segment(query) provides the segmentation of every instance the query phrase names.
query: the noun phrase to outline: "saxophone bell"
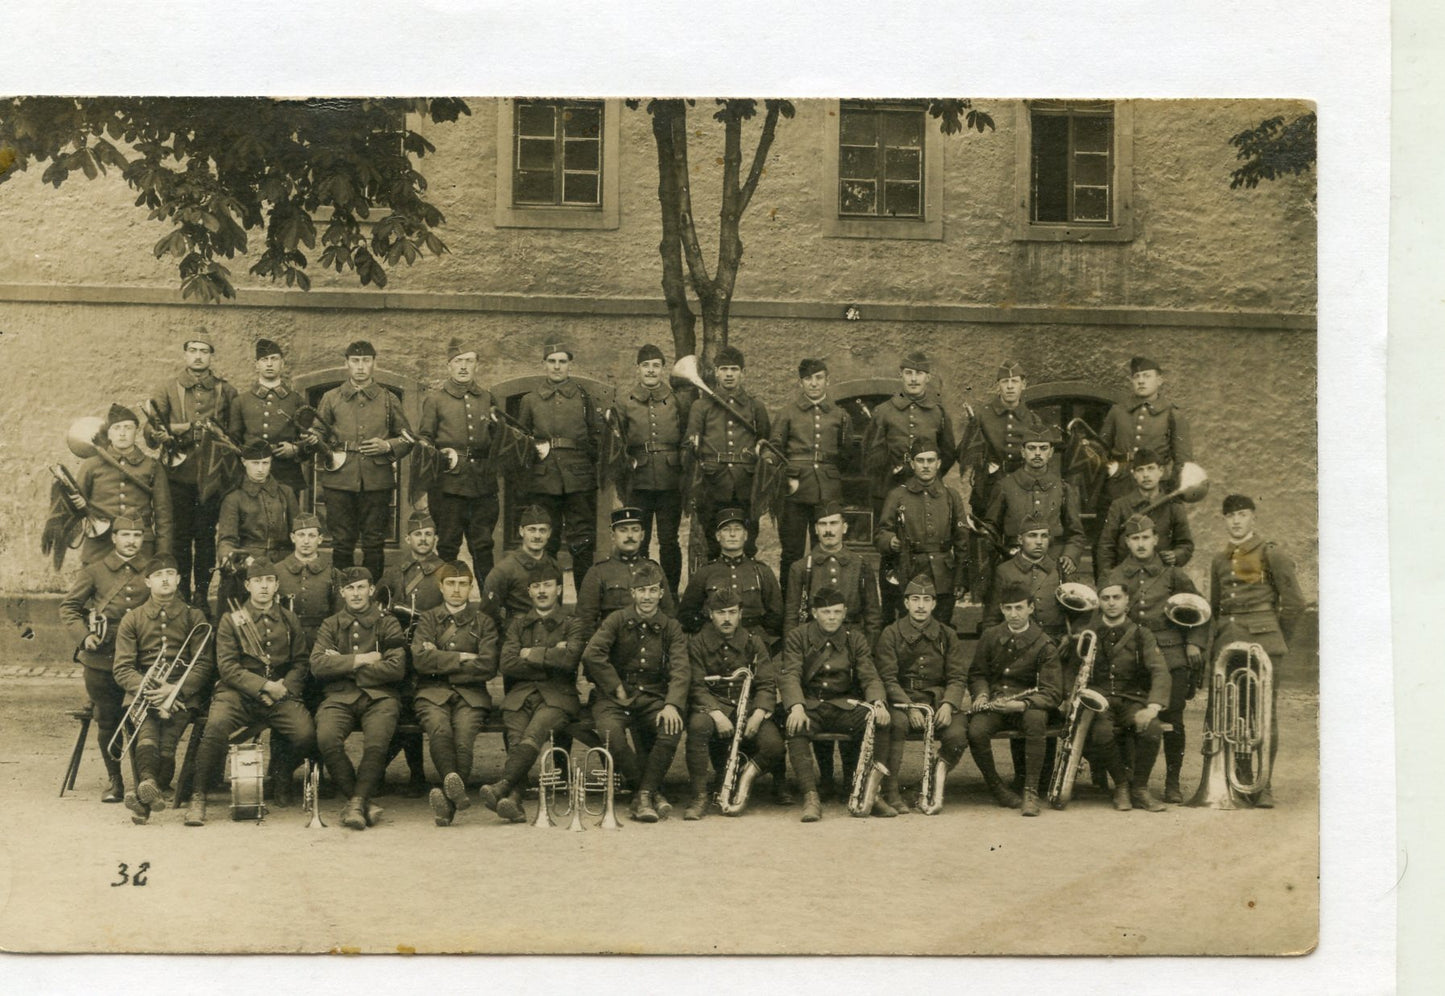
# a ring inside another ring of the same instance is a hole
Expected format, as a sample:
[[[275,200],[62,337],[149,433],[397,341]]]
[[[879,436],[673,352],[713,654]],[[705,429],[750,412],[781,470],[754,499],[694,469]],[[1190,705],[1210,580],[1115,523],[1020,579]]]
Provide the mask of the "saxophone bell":
[[[867,709],[868,714],[863,735],[852,789],[847,804],[848,812],[855,817],[865,817],[870,814],[877,799],[882,780],[889,775],[888,767],[875,758],[876,713],[870,703],[849,699],[850,705]]]

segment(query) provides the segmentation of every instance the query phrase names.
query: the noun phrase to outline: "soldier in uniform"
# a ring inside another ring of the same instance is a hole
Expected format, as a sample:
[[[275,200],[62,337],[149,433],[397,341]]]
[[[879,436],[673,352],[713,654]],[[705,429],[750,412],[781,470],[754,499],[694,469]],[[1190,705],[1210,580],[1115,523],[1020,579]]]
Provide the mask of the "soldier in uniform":
[[[271,447],[262,440],[254,440],[242,450],[242,463],[245,475],[239,487],[225,495],[221,503],[217,526],[218,552],[222,576],[218,605],[220,611],[225,611],[233,600],[242,601],[243,587],[239,579],[239,569],[257,556],[278,563],[290,554],[290,535],[299,510],[296,496],[290,488],[276,480],[272,473],[273,461]]]
[[[1049,523],[1042,515],[1030,512],[1023,517],[1017,537],[1020,548],[1014,556],[1002,562],[995,568],[991,594],[985,605],[982,625],[989,628],[1005,621],[996,593],[1009,585],[1020,584],[1033,595],[1035,611],[1032,620],[1056,643],[1068,631],[1068,619],[1056,596],[1058,588],[1063,581],[1057,559],[1048,552],[1050,541]]]
[[[157,544],[159,552],[173,552],[179,564],[182,598],[201,608],[207,605],[211,571],[215,564],[215,532],[221,497],[219,490],[204,487],[208,467],[202,466],[205,447],[195,450],[205,431],[199,423],[209,419],[224,427],[237,390],[211,369],[214,351],[213,339],[201,329],[182,344],[186,363],[180,371],[157,388],[149,404],[165,427],[165,437],[157,433],[152,444],[169,439],[192,446],[191,458],[168,470],[168,500],[174,520],[174,541]]]
[[[693,497],[698,520],[703,523],[714,521],[719,507],[734,507],[743,509],[748,536],[743,552],[750,558],[756,556],[759,510],[751,508],[752,491],[760,441],[769,437],[770,421],[766,408],[743,388],[745,360],[741,351],[730,345],[718,350],[714,360],[717,397],[702,396],[691,407],[687,424],[686,438],[700,465],[700,480]],[[707,560],[714,560],[720,555],[716,539],[708,537]]]
[[[626,506],[611,511],[612,555],[594,563],[577,590],[576,616],[581,622],[585,638],[589,639],[607,616],[632,604],[631,587],[632,576],[639,563],[656,563],[642,553],[644,533],[642,509],[632,506]],[[661,610],[667,616],[676,618],[677,606],[672,592],[664,582]]]
[[[309,756],[316,747],[315,727],[301,700],[308,663],[306,639],[296,615],[274,601],[279,571],[274,564],[258,558],[247,568],[246,587],[249,599],[238,611],[246,622],[239,625],[234,613],[223,613],[216,634],[217,683],[198,752],[195,787],[184,823],[189,826],[204,826],[206,815],[206,792],[224,760],[231,735],[251,725],[263,724],[285,740],[292,758]],[[273,751],[279,749],[273,739]]]
[[[1229,541],[1225,550],[1215,556],[1211,564],[1211,606],[1216,632],[1213,655],[1231,642],[1240,641],[1257,644],[1270,656],[1273,672],[1271,712],[1277,719],[1271,725],[1270,751],[1271,771],[1278,746],[1277,692],[1290,641],[1306,604],[1296,578],[1294,561],[1275,543],[1264,539],[1255,532],[1256,505],[1247,495],[1231,494],[1224,499],[1222,509]],[[1267,784],[1255,800],[1255,806],[1272,809],[1274,802],[1271,787]]]
[[[783,759],[784,743],[771,717],[777,705],[777,668],[760,636],[741,624],[741,597],[735,589],[717,588],[707,593],[708,622],[687,641],[692,673],[685,756],[693,797],[684,812],[684,820],[700,820],[705,816],[710,798],[709,763],[716,770],[719,781],[723,777],[737,719],[739,686],[725,680],[739,668],[748,668],[754,673],[742,739],[749,744],[747,761],[739,768],[737,796],[745,800],[752,782],[760,772],[772,770]]]
[[[1187,514],[1181,502],[1174,500],[1144,512],[1162,496],[1161,485],[1164,469],[1161,459],[1153,449],[1143,448],[1136,451],[1130,469],[1136,486],[1134,490],[1112,502],[1109,506],[1095,552],[1094,574],[1101,579],[1130,554],[1123,528],[1125,521],[1134,514],[1146,513],[1155,523],[1158,555],[1166,566],[1182,568],[1188,564],[1195,548]]]
[[[799,393],[793,402],[782,409],[772,427],[771,443],[787,457],[788,493],[783,502],[778,527],[781,548],[779,574],[788,579],[791,565],[802,557],[808,546],[810,524],[818,507],[824,503],[842,499],[842,467],[851,461],[853,442],[851,421],[847,412],[828,397],[828,369],[822,359],[805,358],[798,364]]]
[[[886,749],[890,716],[885,701],[886,690],[874,666],[868,639],[857,628],[845,622],[846,604],[842,590],[825,586],[811,596],[813,621],[791,630],[787,635],[778,685],[786,718],[787,750],[804,799],[801,822],[816,822],[822,818],[821,802],[815,778],[810,736],[815,733],[844,733],[857,742],[863,737],[867,719],[867,710],[850,704],[850,699],[870,706],[876,723],[878,750]],[[899,813],[880,796],[874,805],[873,815],[892,817]]]
[[[172,499],[166,473],[136,445],[138,418],[130,409],[112,403],[105,424],[105,442],[97,442],[97,454],[86,459],[81,466],[76,482],[92,513],[106,519],[122,517],[139,519],[146,534],[138,554],[145,560],[157,552],[167,553],[172,551]],[[86,537],[81,549],[81,563],[87,565],[110,555],[112,543],[103,535]]]
[[[226,425],[230,436],[245,446],[259,441],[267,445],[273,457],[271,472],[276,480],[294,492],[300,500],[310,501],[303,469],[307,456],[299,438],[299,429],[295,421],[297,412],[305,403],[303,396],[293,388],[285,373],[285,360],[279,344],[264,338],[255,343],[257,381],[247,389],[238,393],[230,406]]]
[[[680,625],[659,610],[665,583],[660,567],[645,560],[637,566],[632,579],[633,606],[612,613],[590,639],[582,656],[587,676],[597,687],[591,706],[595,728],[612,753],[616,769],[636,790],[631,813],[637,821],[654,823],[672,810],[661,793],[662,783],[675,754],[683,727],[682,712],[687,706],[691,674],[686,637]],[[626,742],[629,729],[634,737],[635,749]]]
[[[925,729],[923,712],[899,707],[904,703],[923,703],[935,709],[935,733],[939,743],[940,756],[950,771],[961,759],[968,746],[968,664],[961,641],[952,628],[936,619],[934,582],[928,574],[918,574],[907,584],[904,593],[905,616],[883,629],[874,652],[875,665],[887,691],[891,717],[885,762],[890,773],[883,783],[883,798],[903,815],[910,811],[899,792],[898,783],[909,731]]]
[[[1038,788],[1045,756],[1045,733],[1048,711],[1061,704],[1062,675],[1055,645],[1033,621],[1034,599],[1027,588],[1015,584],[997,593],[1005,623],[984,630],[968,673],[973,697],[972,714],[969,719],[968,740],[976,763],[992,796],[1001,807],[1022,809],[1023,816],[1039,816]],[[991,737],[1005,727],[1024,731],[1025,761],[1022,799],[999,778],[994,762]]]
[[[1131,555],[1113,570],[1107,579],[1124,583],[1129,595],[1128,618],[1151,632],[1170,672],[1171,690],[1166,709],[1160,715],[1160,723],[1171,723],[1174,729],[1161,735],[1166,766],[1165,802],[1179,804],[1184,801],[1179,783],[1185,748],[1184,710],[1187,697],[1193,693],[1189,675],[1201,672],[1204,664],[1204,650],[1210,646],[1210,624],[1187,628],[1179,626],[1164,615],[1165,602],[1173,595],[1184,593],[1198,595],[1197,587],[1182,569],[1164,564],[1157,552],[1157,535],[1152,518],[1144,515],[1133,515],[1124,523],[1123,530]]]
[[[672,389],[665,374],[665,356],[657,346],[647,343],[637,353],[638,381],[617,406],[632,468],[625,494],[618,493],[621,500],[642,510],[642,554],[649,555],[655,526],[658,538],[659,560],[671,591],[680,590],[682,558],[679,537],[682,514],[683,463],[681,446],[690,410],[689,400]]]
[[[296,614],[306,636],[308,646],[312,644],[322,621],[340,610],[339,590],[343,580],[342,574],[321,557],[319,551],[321,535],[319,518],[312,513],[300,513],[293,519],[290,537],[294,550],[278,564],[278,600]]]
[[[493,534],[499,513],[497,474],[488,457],[493,396],[473,380],[478,361],[477,349],[454,338],[449,345],[448,380],[439,390],[429,391],[422,399],[417,434],[439,450],[448,449],[456,453],[456,466],[449,471],[444,464],[428,494],[428,508],[437,524],[437,552],[444,562],[457,559],[464,536],[475,576],[483,579],[493,566]]]
[[[555,733],[581,716],[581,704],[577,687],[578,666],[585,643],[581,624],[561,602],[562,576],[554,561],[547,564],[534,576],[527,588],[533,607],[510,620],[502,646],[500,667],[504,681],[503,717],[509,748],[499,780],[482,787],[479,794],[484,804],[509,822],[526,822],[521,798],[530,768]]]
[[[994,493],[986,518],[1002,536],[1016,536],[1020,533],[1023,518],[1032,512],[1042,516],[1048,523],[1050,534],[1049,552],[1058,559],[1061,577],[1068,581],[1079,568],[1086,546],[1077,488],[1063,480],[1050,465],[1058,436],[1056,428],[1039,425],[1024,433],[1024,466],[1005,477]]]
[[[482,609],[490,614],[501,631],[512,617],[526,614],[532,606],[528,588],[538,576],[558,567],[556,561],[547,551],[552,530],[550,516],[544,508],[532,504],[521,509],[517,520],[521,546],[505,555],[484,579],[481,596]]]
[[[568,345],[552,343],[543,347],[546,383],[522,398],[519,416],[521,427],[535,438],[539,458],[530,471],[531,478],[525,485],[528,502],[548,510],[553,530],[546,551],[555,558],[565,537],[571,555],[573,583],[578,591],[592,563],[595,545],[598,483],[595,470],[601,419],[588,392],[569,376],[574,353]]]
[[[465,785],[472,774],[475,740],[493,703],[486,683],[497,674],[499,636],[492,618],[469,600],[474,578],[469,568],[460,561],[450,561],[438,571],[443,603],[422,613],[410,646],[417,676],[414,709],[429,739],[432,763],[442,780],[442,786],[430,788],[429,800],[437,826],[449,826],[458,810],[470,807]]]
[[[912,472],[908,481],[892,490],[885,501],[874,539],[876,547],[885,555],[897,555],[899,583],[922,573],[929,575],[936,597],[933,611],[940,622],[951,626],[954,604],[966,591],[967,551],[969,536],[963,499],[940,480],[941,455],[933,442],[919,438],[910,445],[909,460]]]
[[[124,689],[114,679],[115,642],[120,622],[127,612],[145,602],[150,594],[142,572],[145,563],[139,559],[146,535],[145,525],[138,516],[123,514],[112,519],[108,536],[113,548],[108,556],[85,564],[59,605],[59,617],[77,645],[75,659],[82,664],[85,689],[91,702],[97,736],[109,783],[101,801],[108,803],[121,803],[125,791],[119,760],[110,755],[108,747],[124,715]],[[87,621],[91,614],[104,619],[104,636],[94,631]]]
[[[333,538],[333,562],[339,569],[354,565],[357,544],[361,544],[361,562],[376,579],[384,574],[384,549],[392,493],[396,486],[395,466],[413,447],[403,436],[411,431],[400,401],[374,380],[376,350],[367,340],[353,341],[345,351],[348,381],[326,393],[317,407],[317,420],[321,427],[313,427],[305,437],[314,445],[325,434],[329,445],[346,453],[346,460],[336,471],[321,467],[318,472],[325,497],[328,524]]]
[[[167,553],[153,558],[145,568],[145,580],[150,596],[140,607],[122,617],[115,639],[114,679],[126,692],[124,707],[128,709],[139,691],[147,670],[163,655],[166,660],[179,658],[188,671],[172,676],[174,680],[149,687],[144,694],[152,706],[140,724],[132,751],[136,777],[136,788],[123,799],[136,824],[146,824],[152,811],[165,808],[162,788],[169,785],[175,770],[177,746],[182,735],[215,679],[214,642],[206,616],[176,596],[180,578],[175,559]],[[179,697],[163,716],[159,709],[179,685]]]
[[[784,634],[809,622],[812,615],[812,598],[822,587],[833,587],[843,592],[847,607],[846,621],[861,630],[871,647],[881,630],[881,614],[877,574],[862,556],[847,550],[844,543],[848,530],[841,501],[832,501],[818,507],[814,521],[816,543],[807,556],[793,564],[787,586],[783,624]]]
[[[366,567],[353,567],[346,569],[340,594],[345,607],[322,623],[310,655],[310,669],[315,678],[324,683],[324,699],[316,714],[316,740],[330,777],[347,802],[339,816],[342,826],[362,831],[378,820],[382,812],[371,801],[383,779],[388,751],[399,716],[399,685],[405,674],[404,640],[399,622],[375,604],[373,578]],[[364,735],[360,767],[354,767],[346,751],[346,738],[359,727]]]
[[[1141,448],[1152,450],[1162,462],[1167,491],[1176,479],[1179,465],[1194,460],[1189,422],[1176,404],[1160,397],[1165,381],[1158,363],[1146,357],[1134,356],[1130,362],[1132,397],[1129,402],[1114,405],[1106,417],[1100,433],[1101,440],[1112,458],[1119,459],[1121,466],[1110,478],[1106,493],[1112,501],[1129,491],[1130,479],[1126,472],[1134,463]]]
[[[759,635],[767,646],[774,646],[781,642],[784,606],[781,588],[771,568],[744,552],[747,537],[745,512],[739,508],[721,508],[718,513],[714,535],[720,550],[720,556],[690,575],[688,586],[679,603],[679,618],[688,632],[695,633],[703,629],[708,620],[705,602],[708,596],[717,591],[730,590],[737,592],[740,599],[741,625]]]

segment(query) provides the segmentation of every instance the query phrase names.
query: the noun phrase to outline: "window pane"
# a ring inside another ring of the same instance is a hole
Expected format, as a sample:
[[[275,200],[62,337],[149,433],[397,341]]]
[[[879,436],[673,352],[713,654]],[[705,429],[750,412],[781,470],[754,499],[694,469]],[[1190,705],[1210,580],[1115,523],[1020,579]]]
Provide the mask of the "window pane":
[[[563,203],[576,204],[598,204],[598,173],[564,173],[564,186]]]
[[[840,214],[851,215],[863,214],[868,215],[876,213],[876,186],[872,181],[844,180],[840,182]]]
[[[597,170],[599,166],[599,155],[600,143],[593,140],[583,140],[579,141],[569,140],[565,142],[565,168],[571,170]]]
[[[886,209],[885,213],[891,216],[904,217],[918,217],[921,213],[921,205],[920,201],[921,185],[916,183],[890,183],[885,186]]]
[[[924,115],[922,111],[883,112],[885,145],[892,146],[921,147],[923,143],[923,123]]]
[[[1076,187],[1074,193],[1075,221],[1109,221],[1109,201],[1107,188],[1097,187]]]
[[[555,111],[553,105],[539,102],[527,103],[519,103],[516,110],[519,134],[530,136],[552,136],[555,132]]]
[[[876,147],[849,147],[840,149],[839,174],[841,178],[853,178],[874,179],[877,171]]]
[[[554,161],[554,142],[550,139],[520,139],[519,144],[519,150],[517,167],[522,170],[535,170],[552,169]]]
[[[875,145],[877,141],[876,126],[876,117],[875,112],[843,109],[840,113],[840,143],[846,145]]]
[[[601,122],[601,106],[588,104],[586,105],[568,105],[564,111],[564,133],[567,137],[594,138],[600,136]]]
[[[516,202],[556,204],[554,176],[552,172],[517,171],[514,198]]]
[[[1096,154],[1082,154],[1075,157],[1075,163],[1074,182],[1078,185],[1101,186],[1107,186],[1109,182],[1108,156]]]
[[[1065,116],[1034,113],[1031,118],[1032,144],[1032,220],[1043,222],[1068,222],[1068,143],[1069,119]]]
[[[1110,143],[1111,117],[1075,117],[1074,122],[1074,140],[1075,150],[1079,152],[1108,152]]]
[[[921,179],[922,149],[900,149],[891,147],[886,150],[886,178],[890,180],[894,179],[916,181]]]

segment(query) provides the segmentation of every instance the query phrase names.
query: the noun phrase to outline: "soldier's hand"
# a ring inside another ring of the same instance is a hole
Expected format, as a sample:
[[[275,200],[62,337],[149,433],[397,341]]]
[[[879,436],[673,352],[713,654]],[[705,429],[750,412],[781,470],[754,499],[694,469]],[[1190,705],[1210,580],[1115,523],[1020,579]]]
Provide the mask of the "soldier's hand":
[[[263,705],[269,707],[275,705],[275,700],[263,690],[260,694],[259,698]]]
[[[266,683],[263,689],[263,695],[269,696],[273,703],[282,701],[288,697],[289,692],[286,686],[280,681],[273,680]]]
[[[87,651],[94,651],[100,646],[101,641],[99,636],[93,633],[87,635],[84,639],[82,645]]]
[[[988,475],[994,475],[1001,469],[999,464],[992,462],[988,462]]]
[[[1076,566],[1072,558],[1066,555],[1059,556],[1059,566],[1062,575],[1072,575],[1076,571]]]
[[[313,428],[304,431],[298,435],[299,440],[305,444],[313,446],[320,444],[320,435],[318,430]]]
[[[745,725],[744,730],[744,737],[749,739],[756,736],[762,724],[767,719],[767,713],[761,709],[757,709],[752,712]]]
[[[910,709],[907,712],[909,723],[909,728],[914,731],[919,731],[923,730],[925,726],[925,722],[923,714],[920,710]]]
[[[1163,563],[1169,566],[1174,566],[1177,561],[1177,554],[1172,550],[1160,551],[1160,557]]]
[[[1136,732],[1142,733],[1146,731],[1151,722],[1156,718],[1160,710],[1158,705],[1152,704],[1136,712],[1134,719],[1134,724]]]
[[[798,478],[789,478],[788,483],[788,494],[790,495],[794,494],[799,490],[800,482]]]
[[[459,661],[464,663],[477,660],[480,656],[479,654],[470,652],[459,652]]]
[[[717,733],[721,736],[728,736],[732,734],[734,727],[732,720],[721,710],[714,710],[709,714],[714,724]]]
[[[901,544],[896,536],[890,539],[889,547],[891,552],[899,552],[901,549]]]
[[[433,642],[429,641],[423,641],[422,645],[422,649],[429,651],[435,651],[437,648]]]
[[[1199,667],[1203,664],[1203,656],[1200,648],[1192,644],[1186,644],[1185,647],[1186,658],[1192,670]]]
[[[811,731],[811,724],[805,710],[802,705],[795,705],[789,711],[786,723],[786,731],[789,736],[798,736]]]
[[[945,703],[939,707],[935,714],[935,728],[942,729],[950,725],[953,717],[953,708],[951,704]]]
[[[986,692],[972,699],[971,703],[968,708],[970,712],[981,712],[987,709],[990,701]]]
[[[874,714],[876,724],[880,727],[887,727],[891,720],[889,711],[885,703],[881,702],[874,702],[871,707]]]
[[[324,656],[331,657],[339,656],[339,651],[332,648],[328,648],[324,650]]]
[[[368,456],[375,456],[390,452],[390,445],[383,439],[379,437],[372,437],[361,441],[358,445],[358,449],[361,454]]]
[[[422,492],[418,499],[412,503],[414,510],[426,512],[429,511],[429,496],[426,492]]]
[[[629,694],[624,686],[619,684],[614,693],[614,696],[619,703],[624,706],[628,706],[632,703],[634,696]]]
[[[664,734],[676,735],[681,733],[683,726],[680,714],[675,706],[668,704],[663,707],[656,719],[656,724]]]
[[[147,689],[142,693],[145,699],[153,705],[158,706],[163,702],[174,686],[169,684],[163,684],[158,686]]]
[[[295,444],[288,442],[282,442],[276,445],[274,452],[274,456],[284,459],[295,459],[299,451]],[[424,492],[422,497],[425,498]]]

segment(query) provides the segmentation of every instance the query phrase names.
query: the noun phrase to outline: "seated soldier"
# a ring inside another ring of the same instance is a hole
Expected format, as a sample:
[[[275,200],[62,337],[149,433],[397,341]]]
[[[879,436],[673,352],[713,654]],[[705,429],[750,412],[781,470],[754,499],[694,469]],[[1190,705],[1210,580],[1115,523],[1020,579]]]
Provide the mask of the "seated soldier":
[[[1013,584],[997,593],[1005,623],[984,630],[968,673],[973,697],[968,735],[975,762],[998,805],[1008,808],[1021,808],[1024,816],[1039,816],[1038,788],[1045,755],[1045,734],[1048,712],[1061,702],[1062,677],[1055,645],[1032,620],[1034,606],[1033,595],[1022,584]],[[993,760],[991,737],[1003,728],[1023,729],[1025,744],[1025,767],[1022,799],[1000,779]]]
[[[206,815],[206,790],[222,765],[231,735],[252,725],[266,725],[273,733],[273,750],[280,749],[274,741],[275,733],[284,739],[292,757],[307,757],[317,745],[312,718],[300,701],[307,668],[306,642],[298,618],[289,610],[276,603],[277,567],[269,561],[257,558],[246,570],[247,601],[240,609],[223,614],[216,634],[216,657],[219,676],[198,753],[195,787],[184,823],[189,826],[204,826]]]
[[[244,594],[238,569],[257,556],[278,564],[291,553],[290,535],[299,512],[296,494],[272,476],[272,452],[269,444],[263,439],[255,439],[244,448],[241,454],[244,477],[239,486],[227,493],[221,501],[217,521],[217,555],[222,581],[218,604],[220,611],[227,611],[232,600],[239,602]]]
[[[891,715],[886,764],[891,774],[883,780],[883,799],[903,815],[909,811],[899,792],[898,783],[909,730],[924,730],[924,714],[919,710],[906,708],[906,703],[923,703],[934,709],[935,734],[939,742],[940,757],[949,771],[960,761],[968,745],[968,722],[967,663],[960,640],[952,628],[938,621],[935,615],[936,597],[932,578],[922,573],[907,584],[904,594],[905,617],[884,628],[874,652],[877,671],[886,688]]]
[[[551,521],[546,510],[539,506],[529,505],[520,510],[517,529],[522,544],[498,560],[482,582],[481,599],[482,609],[490,615],[500,630],[505,628],[510,618],[526,614],[532,607],[528,587],[535,576],[559,570],[556,560],[546,552],[552,532]]]
[[[771,647],[781,639],[783,615],[783,596],[778,580],[772,569],[755,558],[747,557],[744,550],[747,539],[746,517],[741,508],[722,508],[718,513],[714,536],[720,550],[719,557],[691,574],[685,592],[680,600],[678,619],[691,634],[700,631],[709,621],[704,601],[712,592],[724,589],[734,589],[740,597],[741,625],[756,632]]]
[[[168,553],[153,558],[144,571],[150,599],[122,618],[115,639],[114,679],[126,691],[125,705],[129,709],[148,669],[161,657],[168,661],[179,658],[181,669],[171,675],[172,680],[149,686],[143,695],[151,705],[141,723],[132,751],[137,781],[135,791],[125,793],[124,802],[136,824],[146,824],[152,811],[166,808],[161,786],[168,785],[174,772],[178,743],[196,708],[208,694],[215,677],[213,633],[205,615],[176,596],[180,578],[175,559]],[[169,707],[164,704],[174,693],[179,695]]]
[[[615,770],[637,789],[632,806],[633,819],[651,824],[668,815],[672,806],[660,795],[661,784],[673,760],[683,728],[682,710],[686,707],[691,676],[686,637],[677,621],[660,611],[665,582],[660,566],[645,560],[634,571],[631,582],[633,605],[609,615],[587,645],[582,658],[588,677],[597,687],[591,706],[595,729],[613,755]],[[637,752],[626,742],[629,729],[633,735]]]
[[[685,758],[694,796],[683,814],[686,821],[703,819],[710,799],[709,762],[716,770],[719,780],[723,777],[738,715],[741,680],[735,684],[726,680],[741,667],[754,672],[741,740],[751,744],[745,764],[741,763],[734,799],[745,803],[753,779],[783,757],[783,740],[771,718],[777,699],[776,668],[761,637],[741,624],[741,597],[735,589],[721,588],[709,592],[706,605],[709,621],[688,642],[692,674]],[[740,815],[741,805],[728,815]]]
[[[787,751],[805,798],[801,822],[817,822],[822,816],[811,747],[812,733],[842,733],[857,741],[863,739],[870,709],[878,727],[887,727],[891,719],[884,700],[886,691],[875,669],[867,640],[860,628],[844,624],[847,607],[843,591],[825,586],[811,595],[813,622],[792,629],[786,638],[779,683],[783,705],[786,710]],[[890,817],[898,815],[896,810],[880,797],[873,805],[872,815]],[[879,735],[877,743],[886,743],[886,736]]]
[[[343,571],[342,609],[322,623],[310,655],[310,670],[323,685],[324,698],[316,714],[317,743],[333,783],[348,801],[339,815],[342,825],[358,831],[375,824],[382,811],[370,801],[383,779],[389,747],[397,724],[400,707],[399,685],[405,675],[404,639],[399,622],[372,602],[375,589],[369,568],[354,566]],[[345,739],[359,726],[363,733],[363,753],[359,769],[353,766],[346,752]]]
[[[1056,557],[1049,553],[1049,525],[1041,516],[1031,513],[1023,518],[1018,536],[1020,549],[1014,556],[999,563],[995,569],[991,593],[985,607],[982,624],[984,628],[997,625],[1005,621],[996,594],[1009,584],[1022,584],[1033,595],[1035,611],[1033,620],[1055,643],[1067,632],[1068,620],[1056,597],[1057,589],[1064,580]]]
[[[513,822],[527,822],[521,798],[530,769],[555,732],[580,717],[581,705],[577,687],[578,664],[585,645],[581,622],[561,603],[562,573],[554,564],[536,573],[528,588],[533,607],[525,614],[512,617],[501,650],[500,668],[504,679],[503,721],[510,747],[499,780],[480,788],[481,801],[501,818]]]
[[[610,512],[612,551],[609,557],[593,563],[584,576],[577,594],[575,615],[583,625],[585,636],[589,639],[609,614],[632,605],[630,590],[632,572],[642,562],[656,563],[645,556],[641,550],[644,534],[642,509],[625,505]],[[661,611],[666,615],[676,618],[677,608],[673,594],[664,583]]]
[[[421,614],[412,642],[413,661],[418,677],[414,706],[420,723],[429,740],[432,762],[443,784],[430,789],[429,800],[437,827],[450,825],[458,810],[470,807],[465,785],[472,772],[475,741],[493,701],[485,683],[497,674],[498,637],[493,619],[469,600],[473,579],[470,569],[460,561],[447,562],[436,572],[443,603]]]

